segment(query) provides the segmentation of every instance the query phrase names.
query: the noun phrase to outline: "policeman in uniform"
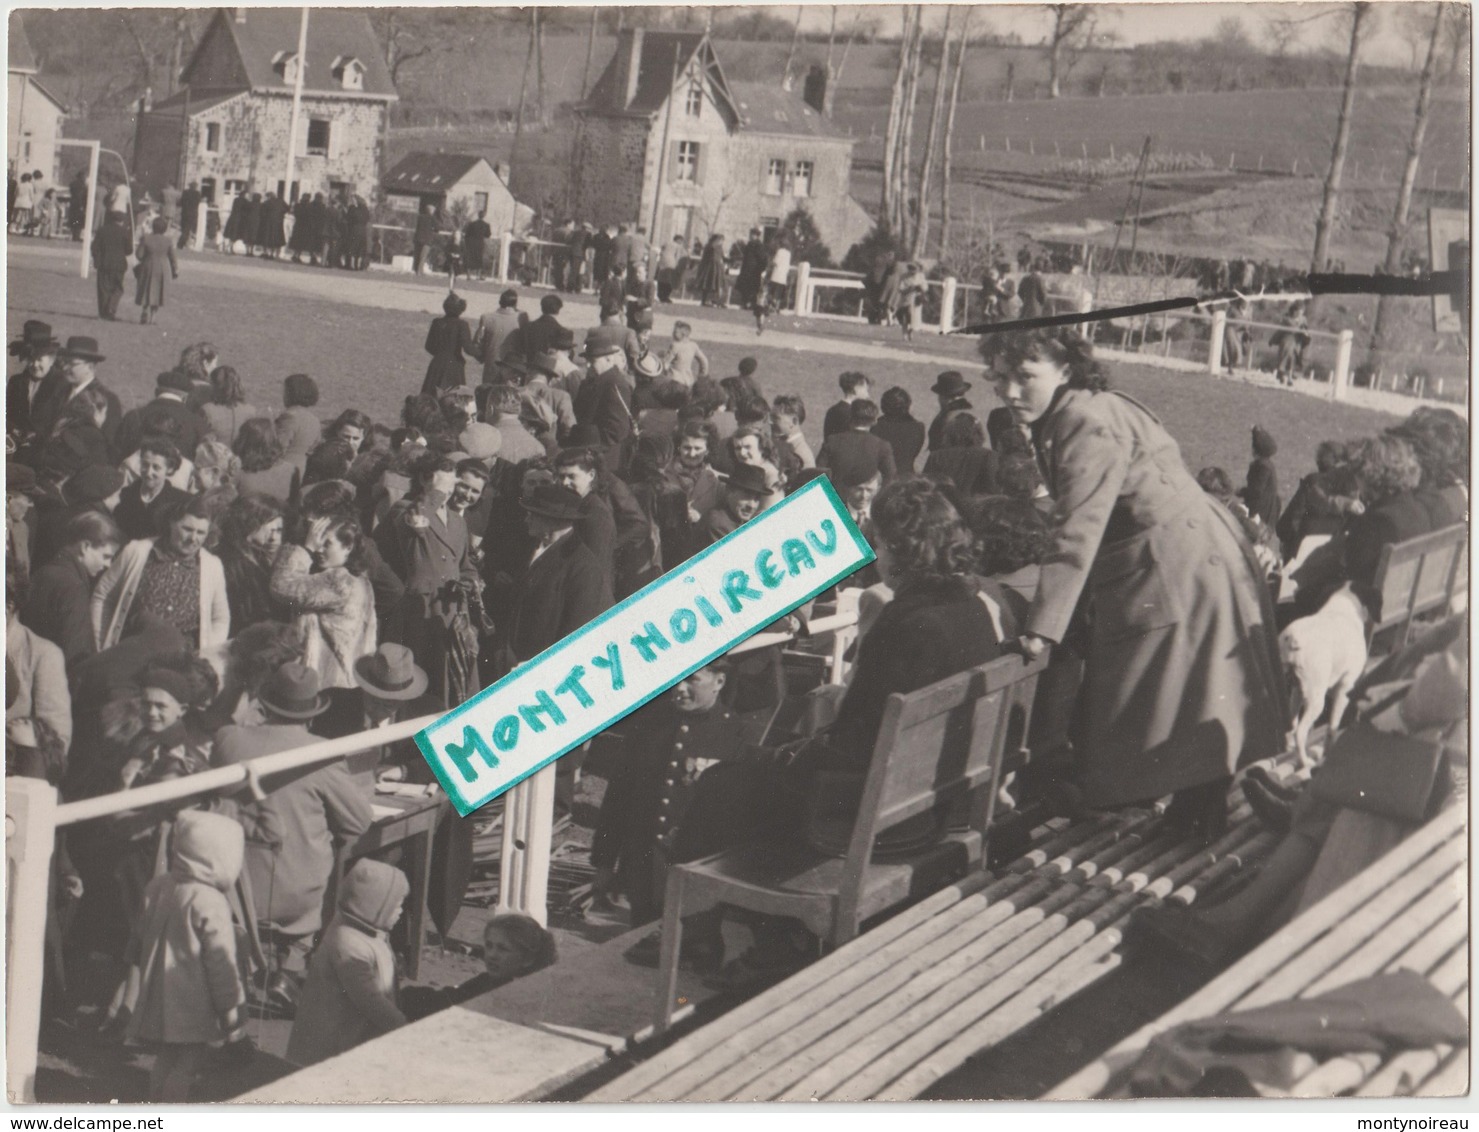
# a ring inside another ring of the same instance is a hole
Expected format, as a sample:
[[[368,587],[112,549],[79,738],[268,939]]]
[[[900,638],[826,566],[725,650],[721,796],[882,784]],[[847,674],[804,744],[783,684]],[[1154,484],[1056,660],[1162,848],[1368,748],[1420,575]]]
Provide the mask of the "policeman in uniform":
[[[610,768],[592,850],[597,892],[623,891],[629,902],[633,926],[647,922],[659,916],[676,834],[703,772],[718,762],[757,756],[759,742],[775,713],[775,704],[739,713],[720,698],[733,673],[730,660],[721,657],[693,674],[606,734],[620,744],[592,757]]]

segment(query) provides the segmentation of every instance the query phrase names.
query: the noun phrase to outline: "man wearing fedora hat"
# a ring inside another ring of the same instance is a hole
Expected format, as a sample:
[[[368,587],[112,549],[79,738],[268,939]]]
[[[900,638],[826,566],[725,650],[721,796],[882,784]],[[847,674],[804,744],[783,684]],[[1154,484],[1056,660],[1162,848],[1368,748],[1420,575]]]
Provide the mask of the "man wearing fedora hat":
[[[268,792],[264,799],[241,804],[238,817],[246,833],[245,869],[251,880],[260,930],[272,944],[278,966],[265,987],[269,1004],[288,1013],[294,1008],[315,933],[321,928],[324,898],[334,867],[337,847],[352,844],[373,822],[368,795],[357,786],[343,763],[335,761],[304,774],[269,777],[261,784]],[[215,767],[245,763],[315,742],[306,725],[330,707],[315,671],[294,660],[279,667],[256,697],[266,722],[252,726],[228,725],[217,732],[211,757]]]
[[[108,404],[107,413],[100,427],[112,451],[123,414],[119,398],[98,379],[96,366],[106,358],[100,351],[97,340],[90,336],[70,336],[59,354],[66,384],[65,395],[54,404],[48,404],[44,414],[32,413],[34,432],[39,436],[48,435],[68,402],[84,388],[92,387],[102,394]]]
[[[583,500],[573,491],[553,483],[539,483],[521,502],[530,535],[537,540],[532,559],[512,601],[513,618],[506,637],[507,658],[516,664],[529,660],[612,606],[612,589],[595,555],[572,531],[584,513]]]
[[[940,408],[928,428],[928,442],[931,453],[943,446],[945,425],[953,413],[972,410],[972,405],[965,395],[972,387],[958,371],[946,371],[939,374],[931,391],[936,394]]]
[[[536,435],[545,435],[563,445],[577,422],[574,410],[573,397],[558,380],[562,375],[560,361],[564,356],[555,348],[538,353],[531,359],[529,371],[521,393],[520,417]]]
[[[703,546],[712,545],[764,510],[764,500],[774,490],[764,468],[746,464],[736,466],[725,482],[724,504],[708,511],[701,520],[699,541]]]
[[[574,400],[574,409],[578,424],[592,426],[600,438],[599,447],[606,469],[618,474],[624,469],[628,443],[634,434],[635,419],[632,408],[634,390],[625,372],[626,351],[624,343],[627,332],[621,327],[603,325],[588,331],[584,352],[589,365],[589,374],[582,383]]]
[[[192,390],[191,377],[177,370],[171,370],[157,375],[155,399],[123,416],[115,440],[115,458],[120,461],[137,450],[145,436],[158,435],[170,437],[183,455],[193,456],[200,442],[209,435],[209,426],[202,415],[188,406],[185,400]]]
[[[33,433],[33,415],[44,415],[48,405],[60,404],[66,397],[66,382],[58,363],[59,342],[53,337],[50,325],[40,320],[28,320],[24,323],[22,337],[10,343],[8,352],[22,361],[23,369],[8,380],[6,394],[6,432],[22,445]]]

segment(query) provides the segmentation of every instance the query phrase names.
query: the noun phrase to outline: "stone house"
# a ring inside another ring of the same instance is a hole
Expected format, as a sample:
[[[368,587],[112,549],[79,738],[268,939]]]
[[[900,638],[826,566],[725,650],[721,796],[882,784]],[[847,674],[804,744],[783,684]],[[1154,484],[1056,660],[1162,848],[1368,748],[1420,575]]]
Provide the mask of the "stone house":
[[[20,12],[11,12],[8,45],[7,158],[16,173],[42,171],[46,187],[55,188],[57,140],[61,133],[61,121],[67,113],[67,108],[36,79],[40,67],[27,37]]]
[[[727,82],[710,39],[705,34],[635,29],[624,29],[613,58],[576,112],[578,124],[572,166],[574,217],[601,225],[625,222],[642,225],[658,243],[682,235],[689,242],[719,231],[731,242],[755,227],[772,230],[797,206],[810,210],[822,237],[838,259],[871,229],[872,220],[849,194],[853,140],[824,115],[816,107],[777,84]]]
[[[209,199],[225,205],[241,191],[275,192],[291,201],[300,193],[353,191],[373,200],[380,183],[387,114],[397,96],[380,46],[365,14],[347,9],[313,8],[309,17],[305,60],[297,55],[301,10],[296,8],[218,9],[181,75],[181,90],[140,117],[135,149],[135,179],[153,194],[172,181],[179,187],[196,180]],[[303,86],[294,152],[293,183],[285,186],[294,86],[301,66]]]
[[[383,186],[386,204],[412,218],[425,204],[431,204],[445,217],[449,211],[465,211],[469,219],[484,213],[493,232],[522,232],[528,225],[534,210],[517,202],[507,184],[507,168],[497,169],[480,155],[418,151],[408,154],[385,175]]]

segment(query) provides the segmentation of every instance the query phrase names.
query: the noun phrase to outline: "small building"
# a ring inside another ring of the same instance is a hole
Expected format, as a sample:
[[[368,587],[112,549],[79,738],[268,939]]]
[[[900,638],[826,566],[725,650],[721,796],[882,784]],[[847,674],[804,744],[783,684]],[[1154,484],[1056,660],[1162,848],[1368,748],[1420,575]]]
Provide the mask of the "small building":
[[[21,13],[12,11],[10,18],[8,48],[8,137],[7,157],[16,175],[41,171],[47,187],[55,187],[57,140],[61,135],[61,123],[68,109],[37,80],[39,65],[33,49],[27,38]]]
[[[169,183],[198,182],[208,198],[223,204],[243,191],[275,192],[291,201],[300,193],[355,192],[373,200],[381,179],[385,128],[389,107],[398,97],[367,14],[349,9],[313,8],[309,15],[305,59],[298,59],[301,8],[218,9],[180,76],[182,89],[140,117],[135,153],[134,177],[153,194]],[[292,120],[293,92],[301,68],[303,86],[297,127],[292,185],[284,185]]]
[[[493,232],[522,232],[532,219],[533,210],[517,202],[508,186],[506,171],[497,169],[480,155],[418,151],[406,155],[384,176],[383,187],[387,204],[399,211],[413,216],[427,204],[433,205],[442,216],[463,211],[469,220],[484,214]]]
[[[777,84],[727,82],[707,34],[624,29],[614,56],[577,112],[573,206],[575,217],[601,225],[626,222],[645,226],[654,239],[664,243],[681,234],[688,242],[718,232],[733,240],[754,227],[773,229],[796,207],[805,207],[838,260],[873,227],[871,219],[849,193],[854,140],[820,112],[824,90],[814,89],[815,106]]]

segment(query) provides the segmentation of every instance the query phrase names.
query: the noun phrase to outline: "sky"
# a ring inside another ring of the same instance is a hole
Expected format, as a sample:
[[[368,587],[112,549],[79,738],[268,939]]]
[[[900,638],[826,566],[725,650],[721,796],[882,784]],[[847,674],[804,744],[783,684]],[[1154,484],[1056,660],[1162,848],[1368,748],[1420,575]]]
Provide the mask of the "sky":
[[[1349,5],[1334,3],[1194,3],[1111,4],[1102,24],[1116,33],[1118,44],[1127,45],[1163,40],[1196,40],[1210,35],[1222,19],[1232,16],[1242,21],[1256,45],[1264,46],[1263,32],[1271,18],[1294,13],[1298,18],[1315,17],[1304,23],[1296,48],[1335,44],[1335,14]],[[1046,5],[976,4],[976,19],[983,17],[1000,34],[1018,34],[1024,43],[1042,43],[1052,22]],[[1394,17],[1398,2],[1378,4],[1381,15],[1362,55],[1363,61],[1392,65],[1408,65],[1412,53],[1399,31]],[[826,32],[831,16],[831,4],[806,3],[803,30]],[[897,30],[902,8],[896,4],[868,5],[876,9],[879,26],[885,30]],[[769,6],[769,10],[784,18],[793,19],[797,6]],[[851,16],[850,6],[839,15],[839,27],[844,27]],[[943,5],[934,9],[936,22],[943,21]]]

